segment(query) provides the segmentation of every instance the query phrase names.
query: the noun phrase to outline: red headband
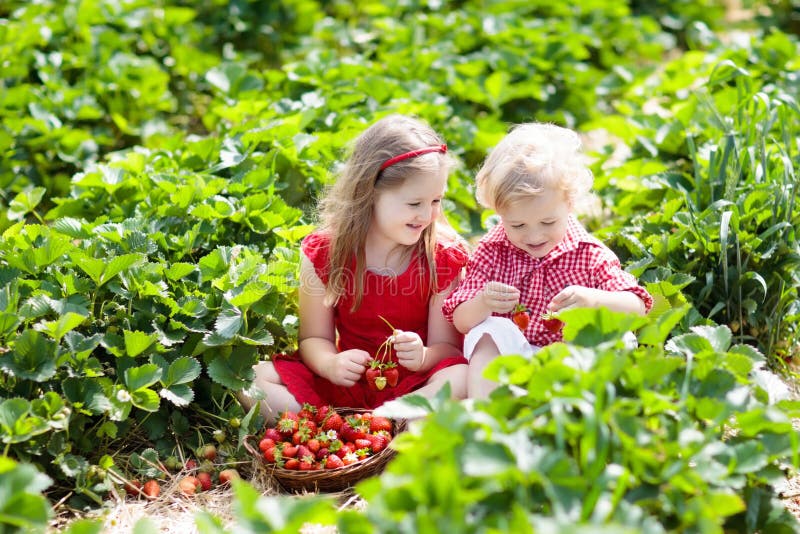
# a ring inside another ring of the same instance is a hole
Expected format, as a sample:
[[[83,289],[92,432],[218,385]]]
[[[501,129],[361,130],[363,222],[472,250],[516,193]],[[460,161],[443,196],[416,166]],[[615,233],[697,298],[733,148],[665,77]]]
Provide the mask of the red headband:
[[[381,166],[379,172],[394,164],[403,160],[420,156],[428,153],[435,152],[447,153],[447,144],[442,144],[440,145],[432,146],[407,152],[393,157],[385,161]]]

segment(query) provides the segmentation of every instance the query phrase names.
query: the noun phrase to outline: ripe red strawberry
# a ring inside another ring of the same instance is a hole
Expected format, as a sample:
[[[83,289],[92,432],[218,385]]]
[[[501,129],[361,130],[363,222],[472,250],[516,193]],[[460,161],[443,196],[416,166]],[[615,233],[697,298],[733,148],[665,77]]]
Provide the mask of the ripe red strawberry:
[[[138,496],[141,491],[143,486],[141,482],[137,479],[133,479],[126,482],[125,485],[125,490],[128,495]]]
[[[304,403],[301,408],[301,409],[297,414],[299,419],[305,419],[310,421],[314,421],[318,410],[314,405],[308,403]]]
[[[310,438],[306,444],[306,447],[313,453],[315,453],[319,451],[321,447],[320,441],[316,438]]]
[[[383,375],[386,379],[387,385],[390,387],[396,387],[399,380],[399,370],[394,362],[386,363],[387,367],[383,370]]]
[[[379,380],[383,378],[384,385],[385,387],[385,379],[382,375],[382,371],[377,360],[372,360],[371,367],[365,371],[365,378],[367,382],[369,389],[373,391],[378,391],[384,388],[378,386]]]
[[[354,443],[355,446],[357,450],[360,449],[370,448],[371,446],[371,442],[369,439],[363,438],[365,439],[356,439]]]
[[[299,471],[309,471],[313,469],[315,461],[314,457],[305,457],[300,460],[299,466]]]
[[[389,444],[389,439],[385,436],[381,434],[371,434],[367,436],[371,443],[371,448],[374,454],[376,454],[383,450]]]
[[[523,332],[527,329],[530,322],[530,314],[526,308],[521,304],[517,304],[512,313],[511,320],[517,325],[519,329]]]
[[[333,407],[334,406],[326,405],[318,408],[315,420],[317,424],[321,424],[327,417],[329,412],[335,411]]]
[[[335,430],[338,434],[341,430],[343,419],[339,414],[334,411],[330,411],[322,424],[321,429],[323,432],[327,432],[329,430]]]
[[[308,428],[304,427],[300,427],[292,436],[292,444],[298,445],[307,442],[312,435]]]
[[[269,438],[263,438],[259,443],[259,448],[262,452],[262,453],[266,451],[268,449],[275,446],[275,441]]]
[[[329,455],[326,460],[325,465],[325,469],[332,469],[345,466],[344,464],[339,456],[333,455]]]
[[[388,418],[377,416],[373,416],[373,417],[370,423],[370,432],[375,433],[382,431],[382,430],[391,433],[393,428],[392,423]]]
[[[286,469],[294,470],[298,470],[300,461],[296,458],[289,458],[285,463],[283,467]]]
[[[276,427],[278,431],[284,437],[290,437],[299,429],[299,420],[296,414],[292,412],[287,411],[282,413],[277,423]]]
[[[298,446],[293,445],[288,443],[285,443],[282,449],[282,454],[284,458],[293,458],[297,456],[298,450]]]
[[[271,439],[277,443],[281,441],[282,437],[280,433],[275,427],[266,428],[263,438],[267,438]]]
[[[212,482],[211,475],[206,472],[200,472],[196,477],[200,483],[202,491],[206,491],[210,490],[212,486]]]
[[[542,314],[541,318],[544,326],[548,331],[554,334],[559,333],[563,326],[563,322],[552,312],[549,312]]]

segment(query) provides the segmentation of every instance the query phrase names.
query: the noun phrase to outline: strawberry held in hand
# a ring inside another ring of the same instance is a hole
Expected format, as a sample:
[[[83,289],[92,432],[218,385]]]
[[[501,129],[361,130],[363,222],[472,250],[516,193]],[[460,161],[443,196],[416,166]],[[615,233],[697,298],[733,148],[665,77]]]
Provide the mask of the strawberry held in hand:
[[[530,315],[527,309],[521,304],[517,304],[512,314],[511,319],[518,327],[523,333],[526,330],[530,322]]]
[[[563,326],[563,322],[558,318],[554,312],[549,311],[541,315],[542,322],[545,328],[551,333],[555,334],[559,333]]]

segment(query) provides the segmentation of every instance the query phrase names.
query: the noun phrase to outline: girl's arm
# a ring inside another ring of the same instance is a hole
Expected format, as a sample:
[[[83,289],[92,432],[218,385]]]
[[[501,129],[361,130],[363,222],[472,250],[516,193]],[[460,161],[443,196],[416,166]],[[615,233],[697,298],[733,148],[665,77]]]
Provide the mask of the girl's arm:
[[[325,285],[316,274],[313,263],[301,252],[300,285],[298,306],[299,310],[299,347],[301,359],[314,373],[338,385],[351,386],[357,381],[363,373],[370,358],[366,351],[352,350],[338,353],[335,343],[335,330],[333,309],[324,303]]]
[[[455,327],[446,320],[442,312],[442,306],[445,299],[458,285],[460,279],[456,278],[443,292],[437,293],[430,299],[428,317],[428,346],[424,348],[424,363],[419,370],[421,371],[430,369],[443,359],[447,357],[458,356],[462,355],[462,339]]]

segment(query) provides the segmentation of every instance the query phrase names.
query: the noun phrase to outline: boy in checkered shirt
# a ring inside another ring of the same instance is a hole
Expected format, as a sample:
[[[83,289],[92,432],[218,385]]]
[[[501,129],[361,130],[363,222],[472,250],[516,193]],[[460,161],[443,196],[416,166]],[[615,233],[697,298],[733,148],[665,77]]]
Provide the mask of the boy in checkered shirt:
[[[647,313],[652,305],[652,298],[633,276],[622,269],[618,258],[609,248],[588,234],[574,216],[574,208],[590,191],[593,179],[591,172],[582,161],[580,140],[576,132],[550,124],[531,123],[517,126],[493,149],[476,177],[478,202],[499,214],[501,221],[484,236],[469,260],[465,277],[443,305],[443,313],[465,336],[464,355],[469,359],[468,394],[474,398],[486,397],[498,385],[482,377],[484,367],[498,354],[520,354],[529,356],[541,346],[561,340],[561,331],[548,329],[542,314],[575,307],[603,307],[620,312]],[[515,309],[529,309],[531,320],[523,332],[510,318]]]

